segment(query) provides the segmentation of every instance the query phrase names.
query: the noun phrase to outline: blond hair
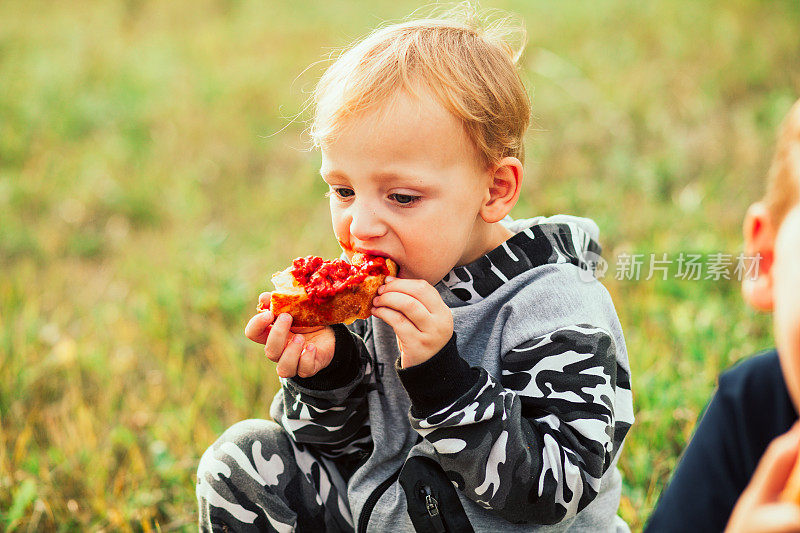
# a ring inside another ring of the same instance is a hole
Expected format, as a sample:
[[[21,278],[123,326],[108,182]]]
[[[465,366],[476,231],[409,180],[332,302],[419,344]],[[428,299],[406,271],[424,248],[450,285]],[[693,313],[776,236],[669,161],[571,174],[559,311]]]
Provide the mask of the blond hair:
[[[774,220],[776,228],[778,227],[787,213],[795,206],[800,198],[800,100],[798,100],[789,111],[783,122],[778,139],[776,149],[768,175],[766,192],[763,200]]]
[[[384,101],[403,89],[419,97],[417,88],[428,89],[445,108],[461,121],[467,134],[486,163],[494,163],[509,155],[524,160],[523,138],[530,118],[530,101],[516,64],[524,45],[524,29],[519,23],[513,29],[507,18],[482,27],[474,9],[467,4],[436,18],[413,20],[380,28],[342,53],[320,78],[313,96],[314,116],[310,131],[314,144],[319,147],[335,137],[347,118]],[[509,41],[515,32],[522,38],[516,50]]]

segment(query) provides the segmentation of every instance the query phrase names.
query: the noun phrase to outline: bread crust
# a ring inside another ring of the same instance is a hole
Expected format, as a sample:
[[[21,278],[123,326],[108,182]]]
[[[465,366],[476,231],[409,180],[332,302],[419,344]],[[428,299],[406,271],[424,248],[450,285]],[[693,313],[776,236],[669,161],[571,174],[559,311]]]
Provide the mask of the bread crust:
[[[343,291],[324,301],[314,302],[305,291],[291,276],[296,286],[290,288],[276,287],[276,291],[271,293],[270,309],[275,317],[284,312],[293,316],[292,327],[314,327],[343,323],[348,324],[357,319],[369,318],[373,300],[379,287],[384,283],[386,274],[368,276],[361,282]],[[386,265],[390,275],[394,276],[397,272],[397,266],[392,260],[387,258]],[[362,254],[354,254],[352,264],[357,265],[368,259]],[[286,273],[291,268],[275,274],[272,279],[287,279]]]

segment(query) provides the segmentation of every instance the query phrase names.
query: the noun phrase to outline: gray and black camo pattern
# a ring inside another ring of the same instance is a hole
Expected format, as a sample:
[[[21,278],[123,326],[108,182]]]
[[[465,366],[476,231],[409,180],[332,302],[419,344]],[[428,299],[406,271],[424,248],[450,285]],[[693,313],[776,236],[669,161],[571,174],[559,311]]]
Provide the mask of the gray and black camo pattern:
[[[272,421],[262,420],[246,420],[233,425],[206,451],[201,459],[196,490],[199,503],[199,527],[204,532],[219,531],[286,533],[294,531],[353,531],[353,524],[346,498],[346,483],[334,462],[317,454],[313,449],[293,441],[282,428]]]
[[[284,471],[273,476],[290,485],[292,475],[314,480],[313,471],[330,471],[328,464],[346,464],[356,470],[370,457],[394,452],[385,450],[385,443],[408,440],[407,433],[424,436],[424,442],[391,457],[382,457],[381,464],[394,463],[398,469],[409,454],[429,453],[440,463],[458,490],[476,530],[531,530],[533,524],[563,524],[550,532],[579,526],[575,516],[595,499],[617,456],[633,420],[630,379],[624,341],[610,300],[596,304],[607,315],[593,322],[591,312],[581,313],[580,305],[569,304],[569,312],[541,307],[542,296],[535,292],[540,268],[560,286],[578,271],[591,271],[600,246],[580,227],[568,221],[549,223],[540,219],[479,260],[453,270],[441,283],[440,292],[453,310],[459,333],[459,353],[477,369],[475,382],[468,392],[440,411],[420,420],[412,416],[391,418],[385,413],[386,397],[392,395],[409,405],[402,387],[383,386],[382,371],[394,362],[379,350],[392,351],[388,343],[374,342],[374,329],[388,327],[374,319],[356,322],[351,328],[366,342],[357,342],[363,365],[358,378],[341,389],[322,391],[305,389],[292,380],[284,380],[270,412],[292,441],[310,451],[305,468]],[[240,474],[276,457],[289,461],[281,449],[273,449],[256,458],[250,440],[239,455],[222,436],[204,456],[197,473],[201,526],[212,529],[215,515],[240,525],[279,520],[288,527],[297,527],[297,522],[283,522],[286,514],[261,505],[249,515],[227,513],[235,504],[245,507],[265,485]],[[501,287],[512,285],[516,277],[534,280],[532,285],[521,286],[492,312],[499,332],[513,342],[487,359],[486,336],[469,337],[470,325],[458,322],[473,305],[489,306]],[[382,478],[363,489],[351,482],[365,477],[357,474],[349,483],[346,500],[322,502],[338,508],[333,514],[357,516],[366,498]],[[391,509],[376,508],[375,530],[411,530],[401,499],[395,499]],[[547,323],[558,324],[562,314],[561,324],[527,337],[524,324],[539,316],[548,317]],[[617,512],[615,507],[583,521],[583,527],[600,522],[606,530]],[[224,470],[217,462],[223,446],[230,457]],[[586,288],[578,285],[569,290],[580,303]],[[589,296],[606,294],[595,279]],[[618,503],[618,486],[610,500]],[[584,318],[569,324],[572,315]]]
[[[602,477],[622,443],[623,438],[632,421],[615,419],[615,401],[619,370],[609,333],[588,325],[578,325],[562,329],[524,343],[504,356],[501,363],[502,377],[499,382],[481,368],[479,380],[465,396],[446,408],[424,419],[412,418],[412,425],[436,450],[439,462],[448,475],[468,497],[487,509],[494,510],[513,523],[534,520],[538,523],[553,524],[579,512],[597,495]]]

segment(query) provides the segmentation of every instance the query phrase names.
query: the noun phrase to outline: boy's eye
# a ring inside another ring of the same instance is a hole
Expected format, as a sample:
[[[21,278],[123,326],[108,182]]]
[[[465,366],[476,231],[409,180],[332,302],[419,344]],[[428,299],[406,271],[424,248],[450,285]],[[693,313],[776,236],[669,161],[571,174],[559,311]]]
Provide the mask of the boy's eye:
[[[347,198],[354,195],[354,190],[347,188],[343,188],[332,188],[331,192],[330,192],[325,196],[329,196],[332,194],[334,194],[341,198]]]
[[[420,196],[409,195],[407,194],[394,193],[389,196],[399,204],[403,205],[407,205],[415,202],[419,200]]]

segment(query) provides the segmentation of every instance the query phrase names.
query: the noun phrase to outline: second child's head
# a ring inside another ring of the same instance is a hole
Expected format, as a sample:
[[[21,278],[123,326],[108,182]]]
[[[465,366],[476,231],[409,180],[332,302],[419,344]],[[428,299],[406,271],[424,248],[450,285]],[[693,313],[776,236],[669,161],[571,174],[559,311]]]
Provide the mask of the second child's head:
[[[362,251],[393,258],[399,265],[398,277],[417,278],[436,284],[452,267],[469,263],[503,242],[511,234],[498,222],[506,216],[518,199],[522,177],[523,138],[529,122],[530,102],[515,63],[518,55],[500,35],[499,28],[483,30],[467,16],[412,21],[380,28],[342,54],[326,71],[315,90],[315,111],[311,134],[322,155],[321,175],[329,186],[330,206],[334,231],[345,252]]]
[[[743,285],[744,298],[755,308],[773,312],[775,340],[788,389],[796,408],[800,409],[800,100],[792,108],[783,123],[767,182],[767,190],[763,199],[750,206],[744,224],[745,251],[752,256],[759,254],[761,258],[757,278],[746,279]]]

